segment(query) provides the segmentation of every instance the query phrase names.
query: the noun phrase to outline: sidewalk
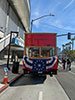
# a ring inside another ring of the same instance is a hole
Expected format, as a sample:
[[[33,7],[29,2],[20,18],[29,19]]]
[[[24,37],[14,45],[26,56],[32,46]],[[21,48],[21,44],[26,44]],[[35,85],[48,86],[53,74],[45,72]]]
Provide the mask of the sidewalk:
[[[2,84],[2,82],[5,74],[4,71],[4,67],[8,66],[7,65],[7,64],[6,60],[0,60],[0,93],[10,85],[6,84],[8,85]],[[19,67],[19,74],[13,74],[12,71],[12,66],[14,65],[10,62],[9,66],[11,70],[9,72],[8,70],[8,75],[9,83],[10,83],[14,81],[21,76],[23,72],[22,73],[22,68],[21,65],[22,67],[22,62],[20,62]]]

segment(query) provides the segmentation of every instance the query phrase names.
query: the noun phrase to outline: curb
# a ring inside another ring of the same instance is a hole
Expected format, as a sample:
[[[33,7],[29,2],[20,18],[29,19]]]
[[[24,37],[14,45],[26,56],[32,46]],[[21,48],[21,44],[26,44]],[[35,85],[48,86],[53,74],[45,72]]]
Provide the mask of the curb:
[[[9,84],[5,85],[4,86],[0,88],[0,93],[4,91],[9,85]]]
[[[21,74],[17,76],[8,82],[10,83],[8,84],[7,84],[1,87],[0,89],[0,93],[4,91],[8,86],[15,82],[21,77],[24,75],[22,74]]]
[[[10,85],[15,82],[21,77],[24,75],[22,74],[21,74],[17,76],[10,81],[9,84]]]

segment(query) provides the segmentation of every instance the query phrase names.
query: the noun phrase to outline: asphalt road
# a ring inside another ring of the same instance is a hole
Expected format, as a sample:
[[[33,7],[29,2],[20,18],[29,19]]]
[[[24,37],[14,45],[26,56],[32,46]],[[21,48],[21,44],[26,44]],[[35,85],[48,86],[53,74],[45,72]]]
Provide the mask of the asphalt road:
[[[68,96],[66,94],[59,83],[58,82],[56,78],[54,77],[56,76],[51,77],[48,75],[46,76],[34,77],[30,75],[24,75],[23,77],[18,80],[18,81],[7,88],[4,92],[0,94],[0,100],[69,100]]]
[[[75,100],[75,64],[74,66],[73,64],[72,69],[71,71],[65,70],[65,71],[61,68],[59,68],[58,73],[58,75],[51,77],[48,75],[46,76],[34,77],[31,75],[25,75],[20,78],[20,79],[10,86],[3,92],[0,95],[0,100]]]
[[[62,71],[64,70],[58,71],[58,75],[56,77],[58,81],[61,85],[65,91],[68,96],[70,100],[75,100],[75,68],[73,67],[71,71]]]

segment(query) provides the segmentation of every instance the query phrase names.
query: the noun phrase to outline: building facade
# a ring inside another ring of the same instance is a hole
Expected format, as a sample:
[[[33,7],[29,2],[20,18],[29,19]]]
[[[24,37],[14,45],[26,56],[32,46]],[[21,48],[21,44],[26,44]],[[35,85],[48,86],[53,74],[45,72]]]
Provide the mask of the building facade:
[[[29,32],[30,28],[30,1],[28,0],[0,0],[0,39],[4,38],[6,36],[12,31],[18,32],[19,39],[20,37],[22,41],[23,38],[24,40],[24,34],[25,32]],[[7,47],[5,48],[3,49],[5,49],[9,48]],[[2,49],[1,53],[3,51]]]

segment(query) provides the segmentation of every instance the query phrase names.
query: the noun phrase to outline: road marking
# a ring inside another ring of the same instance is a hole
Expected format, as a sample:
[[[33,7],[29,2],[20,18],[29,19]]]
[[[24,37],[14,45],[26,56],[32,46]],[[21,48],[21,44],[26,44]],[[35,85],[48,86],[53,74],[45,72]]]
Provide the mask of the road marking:
[[[75,74],[75,73],[70,71],[69,73],[73,74],[74,76]]]
[[[39,99],[37,100],[43,100],[43,92],[41,90],[39,93]]]

